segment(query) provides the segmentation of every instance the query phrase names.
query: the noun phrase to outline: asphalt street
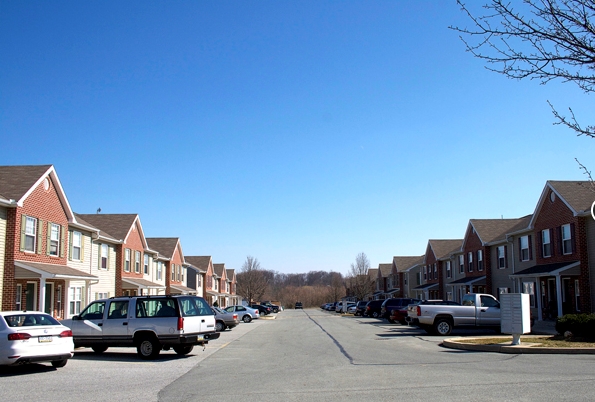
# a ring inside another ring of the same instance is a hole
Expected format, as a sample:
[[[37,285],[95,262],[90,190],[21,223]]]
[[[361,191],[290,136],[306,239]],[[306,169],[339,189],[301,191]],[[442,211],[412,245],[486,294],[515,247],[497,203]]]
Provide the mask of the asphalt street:
[[[416,328],[387,324],[373,318],[345,317],[316,309],[284,310],[273,320],[257,320],[225,332],[203,350],[197,347],[189,356],[179,357],[172,351],[164,351],[156,361],[140,361],[134,348],[113,348],[101,355],[95,355],[88,349],[79,350],[65,367],[57,370],[46,364],[12,367],[0,367],[0,399],[14,401],[49,400],[72,401],[285,401],[388,401],[408,399],[419,401],[520,401],[595,400],[595,357],[588,355],[516,355],[452,350],[441,347],[442,337],[429,336]]]

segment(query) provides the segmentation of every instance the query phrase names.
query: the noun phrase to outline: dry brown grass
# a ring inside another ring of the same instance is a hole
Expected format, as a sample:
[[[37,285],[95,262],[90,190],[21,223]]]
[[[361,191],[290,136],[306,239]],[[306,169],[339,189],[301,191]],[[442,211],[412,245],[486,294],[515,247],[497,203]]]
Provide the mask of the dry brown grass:
[[[561,336],[528,337],[521,336],[521,344],[525,343],[538,344],[533,347],[547,347],[580,348],[595,348],[595,341],[581,338],[565,338]],[[512,336],[503,336],[505,337],[484,338],[466,339],[458,340],[457,342],[473,344],[488,345],[510,345],[512,341]]]

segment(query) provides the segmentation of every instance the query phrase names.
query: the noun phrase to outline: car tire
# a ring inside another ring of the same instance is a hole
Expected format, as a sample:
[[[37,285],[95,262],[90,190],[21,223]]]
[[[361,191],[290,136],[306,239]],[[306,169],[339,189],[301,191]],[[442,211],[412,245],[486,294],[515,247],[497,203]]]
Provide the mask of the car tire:
[[[225,324],[223,322],[217,321],[215,325],[215,328],[217,332],[221,332],[225,330],[226,328]]]
[[[93,352],[97,354],[100,354],[106,351],[109,348],[106,346],[96,346],[92,347]]]
[[[51,363],[53,367],[58,368],[64,367],[67,363],[68,360],[66,359],[63,360],[53,361]]]
[[[372,313],[372,317],[374,318],[378,318],[380,314],[379,313],[375,311],[375,312]]]
[[[440,318],[435,322],[434,327],[434,331],[437,335],[444,336],[449,336],[452,331],[452,321],[446,318]]]
[[[140,342],[137,347],[137,352],[142,359],[147,360],[156,358],[160,352],[161,346],[157,339],[153,337],[145,337],[141,338]]]
[[[249,315],[247,314],[242,317],[242,321],[245,323],[250,323],[252,321],[252,317]]]
[[[178,355],[186,355],[190,353],[193,350],[194,346],[192,345],[185,345],[183,346],[174,346],[173,349]]]

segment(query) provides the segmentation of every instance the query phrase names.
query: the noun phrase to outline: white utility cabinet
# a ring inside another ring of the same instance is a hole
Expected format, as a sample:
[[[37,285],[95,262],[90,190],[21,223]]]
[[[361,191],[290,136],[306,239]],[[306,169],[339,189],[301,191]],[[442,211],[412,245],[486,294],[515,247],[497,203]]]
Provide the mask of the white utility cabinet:
[[[501,332],[507,334],[513,334],[513,340],[512,344],[516,345],[520,344],[520,335],[532,332],[531,331],[530,312],[530,295],[523,293],[504,293],[500,295],[501,321]]]

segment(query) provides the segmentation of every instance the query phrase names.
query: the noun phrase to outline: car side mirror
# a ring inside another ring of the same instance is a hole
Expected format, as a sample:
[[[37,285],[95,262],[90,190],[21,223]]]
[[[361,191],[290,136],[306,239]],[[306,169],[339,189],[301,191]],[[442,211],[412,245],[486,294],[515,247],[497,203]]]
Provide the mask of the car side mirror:
[[[76,315],[71,318],[73,321],[80,320],[80,317],[77,315]]]

